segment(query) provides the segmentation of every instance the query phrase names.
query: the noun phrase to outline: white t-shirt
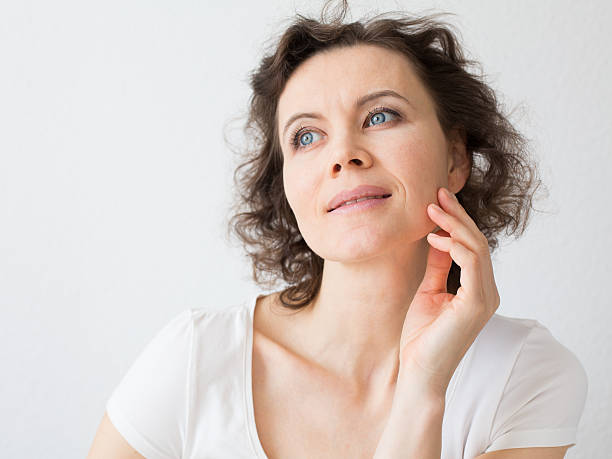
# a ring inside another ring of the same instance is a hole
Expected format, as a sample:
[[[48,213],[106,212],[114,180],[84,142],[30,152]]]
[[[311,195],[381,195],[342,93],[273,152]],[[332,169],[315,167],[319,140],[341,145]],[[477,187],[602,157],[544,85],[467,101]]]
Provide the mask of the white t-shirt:
[[[253,411],[252,377],[253,313],[258,294],[226,310],[186,309],[175,317],[157,333],[131,366],[108,400],[106,407],[110,420],[130,445],[148,459],[267,458],[257,434]],[[461,360],[447,388],[442,430],[442,459],[470,459],[485,452],[509,448],[558,446],[574,444],[587,393],[587,378],[584,368],[574,354],[561,344],[537,320],[512,318],[494,314]]]

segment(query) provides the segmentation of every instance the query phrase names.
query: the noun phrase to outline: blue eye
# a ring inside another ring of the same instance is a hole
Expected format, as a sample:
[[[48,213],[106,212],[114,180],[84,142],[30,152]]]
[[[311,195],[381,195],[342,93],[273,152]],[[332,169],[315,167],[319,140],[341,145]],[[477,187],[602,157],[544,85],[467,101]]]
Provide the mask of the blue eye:
[[[384,111],[380,111],[382,112],[375,113],[370,119],[370,121],[372,121],[377,118],[381,121],[380,122],[375,124],[381,124],[382,122],[382,121],[386,120],[387,117],[383,115]]]
[[[303,126],[299,126],[294,133],[291,135],[293,148],[297,150],[305,148],[312,145],[312,136],[315,132],[304,129]],[[401,118],[399,114],[395,111],[384,107],[379,107],[369,112],[367,119],[369,121],[378,121],[373,125],[384,124],[388,117],[387,115],[383,115],[383,113],[389,113],[396,117]],[[307,143],[310,139],[310,143],[305,144],[301,144],[301,139],[306,139]],[[311,137],[306,137],[308,135]]]
[[[301,131],[303,132],[299,132],[294,136],[293,145],[296,148],[301,148],[301,147],[310,145],[313,141],[312,138],[313,134],[317,134],[312,131]],[[307,144],[303,145],[298,145],[299,143],[302,139],[306,139]]]

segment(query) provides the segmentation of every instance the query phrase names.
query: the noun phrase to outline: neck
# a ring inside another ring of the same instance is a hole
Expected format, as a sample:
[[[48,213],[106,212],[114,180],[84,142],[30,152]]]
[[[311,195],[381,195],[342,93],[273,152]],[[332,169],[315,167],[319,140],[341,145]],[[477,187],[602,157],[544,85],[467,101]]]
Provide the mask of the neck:
[[[371,387],[386,388],[394,386],[399,368],[399,344],[405,316],[424,275],[426,265],[428,246],[426,239],[421,239],[400,249],[394,248],[373,258],[349,262],[341,262],[325,260],[321,288],[314,300],[300,312],[293,342],[298,345],[305,356],[354,387],[366,390]]]

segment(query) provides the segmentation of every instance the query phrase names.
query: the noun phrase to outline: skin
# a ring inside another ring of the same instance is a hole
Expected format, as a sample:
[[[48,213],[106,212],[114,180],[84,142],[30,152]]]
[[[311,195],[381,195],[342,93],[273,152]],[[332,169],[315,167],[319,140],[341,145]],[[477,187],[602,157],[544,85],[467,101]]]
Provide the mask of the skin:
[[[424,275],[429,245],[425,236],[438,226],[427,213],[428,204],[437,202],[438,187],[448,187],[454,194],[464,186],[470,171],[470,164],[461,138],[457,131],[447,140],[436,117],[432,100],[416,75],[409,61],[401,54],[375,46],[360,46],[318,54],[306,61],[293,73],[280,97],[278,108],[279,133],[289,117],[297,112],[320,112],[325,119],[302,119],[291,125],[290,133],[301,123],[313,134],[310,138],[301,133],[304,149],[295,151],[287,135],[281,139],[285,193],[297,220],[301,233],[311,249],[325,260],[321,290],[315,300],[295,317],[292,339],[301,352],[363,394],[375,394],[393,387],[398,377],[402,327],[409,306]],[[381,185],[393,194],[382,207],[349,215],[335,215],[326,213],[328,201],[342,189],[351,189],[360,184]],[[372,101],[355,111],[352,103],[360,96],[380,89],[392,89],[409,99],[410,104],[390,96]],[[379,106],[389,107],[399,113],[400,117],[385,111],[369,121],[367,112]]]
[[[277,118],[283,156],[283,177],[286,196],[305,241],[324,261],[322,284],[317,297],[294,318],[292,340],[301,353],[369,398],[394,387],[393,405],[373,458],[439,458],[441,453],[441,432],[446,388],[459,362],[500,304],[492,267],[487,240],[454,196],[465,184],[471,168],[463,138],[455,128],[446,137],[435,115],[434,103],[414,71],[409,60],[399,53],[370,44],[318,53],[299,66],[288,81],[279,100]],[[386,188],[393,196],[376,208],[348,214],[327,213],[327,202],[340,190],[371,183]],[[354,103],[362,95],[388,88],[404,96],[409,102],[386,96],[358,108]],[[461,286],[455,295],[446,292],[446,279],[453,260],[461,267]],[[524,448],[484,454],[479,457],[527,457],[542,453],[544,448]],[[316,112],[320,115],[299,120],[303,127],[292,140],[296,122],[285,128],[288,119],[296,112]],[[567,447],[546,448],[552,457],[563,457]]]
[[[285,192],[303,237],[314,252],[325,260],[321,290],[313,302],[278,329],[285,330],[295,351],[364,400],[376,400],[389,391],[394,392],[391,412],[375,453],[374,458],[440,458],[444,392],[459,361],[500,303],[485,237],[452,195],[462,189],[470,173],[470,164],[461,135],[455,130],[445,136],[435,115],[433,103],[404,55],[369,44],[317,54],[300,65],[290,78],[280,98],[277,112],[280,133],[287,119],[296,112],[320,112],[323,118],[301,120],[313,137],[298,135],[305,148],[295,151],[286,135],[281,140]],[[393,196],[381,207],[348,215],[327,214],[327,203],[337,192],[362,184],[383,185]],[[104,415],[88,457],[139,457]],[[516,448],[481,454],[478,459],[562,458],[568,446],[553,448]],[[355,110],[353,103],[358,97],[380,89],[392,89],[408,98],[411,104],[386,96]],[[461,287],[455,296],[445,292],[446,278],[452,259],[462,268]],[[386,111],[368,119],[368,112],[381,105],[396,111],[399,116]],[[438,238],[427,235],[439,228]],[[438,211],[430,204],[436,203],[443,209]]]

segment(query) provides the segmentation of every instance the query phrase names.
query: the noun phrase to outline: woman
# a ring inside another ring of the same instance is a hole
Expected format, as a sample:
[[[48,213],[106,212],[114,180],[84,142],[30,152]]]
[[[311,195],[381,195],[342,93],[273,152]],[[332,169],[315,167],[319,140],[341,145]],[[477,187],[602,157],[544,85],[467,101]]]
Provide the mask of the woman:
[[[469,71],[455,37],[444,24],[431,18],[375,19],[366,24],[341,24],[347,9],[345,1],[340,16],[328,23],[299,16],[252,77],[251,122],[260,141],[256,154],[242,165],[251,167],[237,182],[246,211],[235,214],[232,226],[250,250],[255,274],[273,272],[290,286],[223,311],[190,308],[172,320],[150,343],[114,392],[88,457],[121,457],[420,458],[561,458],[574,442],[586,395],[587,379],[579,360],[535,320],[510,318],[495,314],[500,302],[489,253],[502,229],[526,224],[535,180],[525,156],[524,141],[498,109],[493,91]]]

